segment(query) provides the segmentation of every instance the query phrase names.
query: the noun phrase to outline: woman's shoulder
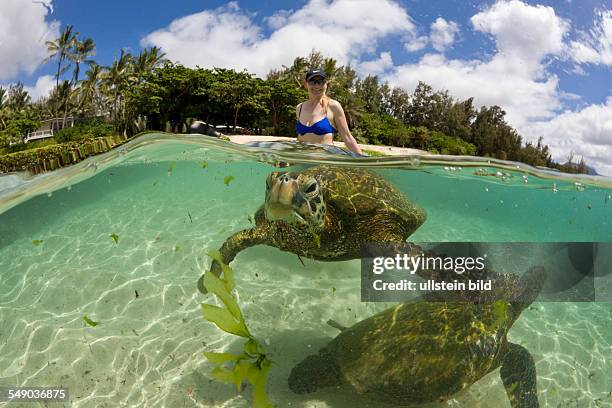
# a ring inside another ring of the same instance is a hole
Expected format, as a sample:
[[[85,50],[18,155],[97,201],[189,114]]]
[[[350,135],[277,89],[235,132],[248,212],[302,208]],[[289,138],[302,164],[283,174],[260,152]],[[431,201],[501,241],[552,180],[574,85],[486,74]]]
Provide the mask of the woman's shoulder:
[[[330,98],[329,97],[328,105],[330,108],[335,109],[342,109],[342,107],[341,103],[334,99]]]

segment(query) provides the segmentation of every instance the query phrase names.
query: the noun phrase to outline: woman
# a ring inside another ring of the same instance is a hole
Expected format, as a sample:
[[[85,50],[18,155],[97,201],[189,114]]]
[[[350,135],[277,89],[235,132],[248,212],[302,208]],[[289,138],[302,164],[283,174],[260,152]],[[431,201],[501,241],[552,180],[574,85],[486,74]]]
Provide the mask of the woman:
[[[304,85],[308,91],[309,99],[296,107],[297,124],[296,128],[298,135],[297,139],[302,142],[308,143],[329,144],[333,144],[333,133],[337,131],[339,132],[346,146],[353,152],[361,155],[362,153],[350,131],[347,123],[343,109],[340,103],[330,98],[326,95],[327,85],[327,78],[325,72],[320,69],[309,70],[306,75]]]

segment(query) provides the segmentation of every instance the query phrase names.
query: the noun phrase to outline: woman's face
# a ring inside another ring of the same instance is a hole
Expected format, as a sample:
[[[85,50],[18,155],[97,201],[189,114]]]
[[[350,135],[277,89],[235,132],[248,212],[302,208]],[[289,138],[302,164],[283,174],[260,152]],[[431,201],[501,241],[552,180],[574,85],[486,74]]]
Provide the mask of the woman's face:
[[[315,77],[308,80],[310,81],[305,81],[305,86],[309,93],[316,95],[324,94],[327,88],[327,83],[325,79],[321,77]]]

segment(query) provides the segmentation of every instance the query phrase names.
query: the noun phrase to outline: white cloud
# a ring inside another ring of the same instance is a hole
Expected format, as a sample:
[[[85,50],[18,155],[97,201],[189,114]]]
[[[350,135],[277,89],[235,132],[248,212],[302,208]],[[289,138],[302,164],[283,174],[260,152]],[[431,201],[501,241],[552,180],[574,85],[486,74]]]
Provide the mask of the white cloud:
[[[47,55],[47,49],[45,42],[56,38],[59,33],[59,21],[46,21],[47,16],[52,7],[50,0],[45,2],[38,2],[18,0],[0,0],[0,80],[14,78],[20,73],[32,74]]]
[[[458,24],[452,21],[447,21],[439,16],[433,24],[432,22],[431,29],[430,40],[434,49],[440,52],[442,52],[453,44],[455,39],[455,35],[459,32],[459,28]]]
[[[366,61],[359,64],[357,70],[359,74],[363,76],[372,75],[378,75],[382,73],[393,66],[392,56],[390,52],[382,52],[377,60]]]
[[[500,0],[474,15],[470,21],[473,29],[491,37],[495,43],[495,53],[490,57],[478,59],[448,59],[441,53],[453,44],[459,31],[457,23],[439,18],[430,27],[429,36],[417,36],[417,30],[405,9],[392,0],[311,0],[299,9],[278,12],[262,20],[273,32],[264,35],[264,27],[257,24],[252,16],[233,3],[217,9],[204,11],[175,20],[168,26],[151,33],[141,40],[142,46],[158,45],[170,59],[191,66],[245,69],[264,77],[270,69],[291,64],[295,57],[308,55],[313,48],[337,59],[340,64],[352,63],[361,75],[379,74],[392,85],[401,86],[411,91],[419,81],[425,81],[436,89],[448,89],[453,96],[463,99],[474,96],[475,107],[499,105],[506,111],[508,122],[531,141],[542,135],[557,160],[563,160],[570,150],[602,169],[612,169],[612,156],[609,123],[603,119],[610,116],[610,101],[574,112],[560,113],[565,102],[578,97],[559,90],[559,78],[550,72],[548,64],[551,58],[567,55],[569,23],[557,15],[552,7],[530,5],[518,0]],[[609,43],[600,41],[601,37],[611,32],[610,14],[603,13],[594,35],[572,47],[584,62],[605,61],[610,50]],[[395,34],[409,52],[418,51],[430,45],[438,52],[426,54],[416,62],[394,67],[390,52],[376,48],[382,39]],[[574,143],[565,127],[582,136]],[[377,53],[379,58],[363,61],[364,55]]]
[[[271,29],[275,30],[280,28],[288,23],[289,18],[293,12],[293,10],[278,10],[271,16],[264,18],[264,20],[268,25]]]
[[[35,85],[31,87],[29,86],[24,86],[24,89],[27,90],[33,102],[43,97],[47,97],[51,91],[55,86],[55,77],[51,75],[45,75],[38,78]]]
[[[494,36],[497,49],[497,57],[512,65],[514,69],[521,70],[528,74],[530,70],[537,70],[541,68],[542,59],[549,54],[560,54],[564,48],[563,39],[569,28],[569,24],[556,15],[553,7],[537,6],[532,6],[517,0],[507,1],[499,1],[490,8],[473,16],[471,22],[476,30]]]
[[[475,105],[500,105],[507,113],[507,119],[511,124],[519,129],[530,121],[553,117],[562,106],[561,100],[564,96],[558,89],[558,78],[546,72],[544,59],[547,55],[561,53],[563,49],[563,37],[568,28],[567,23],[555,15],[554,9],[548,7],[527,5],[519,1],[500,1],[470,18],[475,30],[492,35],[495,41],[497,50],[496,54],[488,60],[449,60],[440,54],[426,54],[417,63],[398,66],[393,74],[387,78],[391,84],[402,86],[410,90],[414,88],[419,81],[423,81],[438,89],[448,89],[451,94],[459,98],[475,97]]]
[[[266,37],[262,34],[262,29],[254,23],[251,17],[239,9],[235,4],[186,16],[173,21],[168,27],[152,32],[141,41],[143,46],[158,45],[170,59],[189,66],[214,67],[214,66],[248,70],[263,77],[273,68],[291,64],[296,57],[308,55],[313,48],[345,65],[362,54],[375,51],[378,40],[388,35],[414,33],[414,26],[405,10],[390,0],[311,0],[299,10],[284,14],[279,14],[266,21],[277,29]]]
[[[589,33],[582,33],[582,38],[577,41],[571,41],[569,45],[569,54],[577,63],[582,64],[588,63],[593,64],[600,64],[612,66],[612,10],[604,10],[597,13],[598,19],[594,22],[594,26]]]
[[[589,165],[596,167],[599,172],[612,177],[612,97],[609,97],[605,103],[591,105],[580,110],[564,112],[551,120],[532,123],[523,130],[525,134],[535,139],[540,135],[544,135],[544,141],[550,146],[554,159],[564,163],[571,152],[578,161],[582,155]]]
[[[410,39],[405,42],[404,46],[407,51],[412,52],[418,51],[426,47],[429,42],[429,37],[425,36],[418,36],[420,37],[415,37]]]

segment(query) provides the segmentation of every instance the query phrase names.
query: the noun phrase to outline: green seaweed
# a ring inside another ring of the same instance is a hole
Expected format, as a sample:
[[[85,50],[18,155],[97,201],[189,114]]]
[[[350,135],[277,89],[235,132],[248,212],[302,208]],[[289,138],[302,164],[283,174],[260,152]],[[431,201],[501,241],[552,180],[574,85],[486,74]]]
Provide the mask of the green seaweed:
[[[239,393],[242,389],[243,385],[246,381],[253,386],[253,407],[258,408],[270,408],[274,406],[270,401],[265,389],[265,385],[272,362],[267,356],[267,352],[261,343],[252,336],[247,327],[240,308],[231,292],[235,286],[234,277],[232,269],[222,261],[221,255],[217,250],[208,254],[216,262],[220,264],[223,272],[223,278],[219,278],[212,273],[205,274],[203,283],[208,292],[215,294],[224,306],[224,308],[202,303],[202,309],[204,318],[213,323],[223,331],[248,339],[245,343],[241,354],[227,353],[203,352],[204,356],[215,366],[211,373],[212,377],[220,381],[235,385]],[[227,363],[230,367],[224,367]]]
[[[223,181],[226,186],[229,186],[230,182],[235,179],[235,177],[231,175],[227,176],[225,176]]]
[[[117,234],[113,233],[111,234],[110,235],[110,236],[116,244],[117,244],[119,240],[119,236]]]
[[[33,240],[32,243],[33,245],[37,246],[43,243],[43,240],[40,240],[36,239],[38,240]]]
[[[207,161],[203,161],[201,165],[202,168],[204,169],[208,167],[208,163]]]
[[[172,173],[174,169],[175,163],[174,161],[170,161],[168,164],[168,168],[167,171],[169,177]]]
[[[100,324],[100,322],[96,322],[92,320],[86,315],[84,315],[83,318],[86,324],[92,327],[94,327]]]

